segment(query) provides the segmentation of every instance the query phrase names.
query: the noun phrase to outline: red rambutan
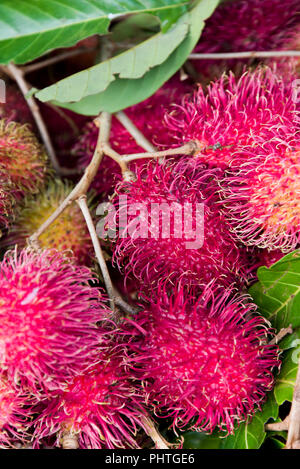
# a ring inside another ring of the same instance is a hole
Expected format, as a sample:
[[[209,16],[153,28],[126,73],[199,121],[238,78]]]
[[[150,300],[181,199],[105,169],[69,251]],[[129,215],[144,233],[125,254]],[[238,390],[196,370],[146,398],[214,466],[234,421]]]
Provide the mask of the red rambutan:
[[[34,127],[34,121],[29,107],[21,92],[20,92],[16,86],[8,84],[5,89],[5,103],[0,103],[0,119],[5,118],[10,121],[18,122],[22,124],[30,124]]]
[[[97,362],[97,349],[101,340],[96,323],[111,314],[104,304],[100,291],[89,284],[93,277],[89,269],[69,263],[62,254],[51,251],[35,252],[28,250],[7,252],[0,265],[0,360],[2,367],[7,373],[8,379],[17,383],[22,387],[27,386],[33,393],[43,390],[63,388],[68,380],[84,370],[88,366]]]
[[[135,374],[142,380],[147,403],[158,416],[171,418],[173,428],[184,428],[189,427],[195,430],[212,431],[216,428],[232,432],[235,424],[243,421],[254,413],[264,399],[267,391],[271,390],[274,380],[272,372],[274,368],[279,366],[278,347],[267,343],[269,330],[264,319],[253,315],[257,306],[248,302],[247,296],[230,296],[230,290],[216,297],[208,287],[195,302],[187,301],[182,291],[170,298],[165,291],[160,291],[158,296],[136,317],[136,341],[130,345],[135,351]],[[128,329],[135,327],[132,322]]]
[[[23,195],[27,193],[37,193],[44,184],[47,170],[46,164],[47,158],[46,153],[28,126],[2,119],[0,122],[0,166],[2,170],[6,172],[12,183],[15,195]]]
[[[199,288],[213,280],[220,286],[227,286],[235,282],[246,282],[248,260],[245,250],[240,250],[232,237],[220,210],[216,184],[214,180],[219,174],[218,169],[208,170],[194,160],[184,159],[177,163],[166,162],[163,164],[152,162],[137,170],[137,180],[120,183],[116,190],[118,196],[115,200],[117,211],[117,222],[120,228],[115,242],[113,259],[129,278],[134,277],[139,281],[142,290],[155,288],[159,282],[169,283],[170,288],[176,285]]]
[[[299,22],[299,15],[300,9],[299,0],[290,0],[283,2],[280,0],[236,0],[222,3],[208,20],[199,42],[194,51],[197,53],[209,53],[255,51],[262,51],[277,50],[281,49],[287,39],[292,33],[294,28]],[[233,59],[224,61],[202,60],[193,60],[192,63],[203,79],[213,79],[220,76],[226,70],[234,69],[242,61]],[[247,62],[254,62],[253,59]]]
[[[0,379],[0,448],[4,448],[12,446],[12,441],[23,440],[25,434],[25,430],[29,423],[29,419],[26,424],[26,417],[29,417],[30,411],[24,409],[26,404],[28,409],[29,398],[24,395],[18,390],[15,389],[5,376],[1,376]]]
[[[235,236],[246,245],[252,245],[270,250],[279,249],[285,252],[295,249],[300,242],[300,147],[273,152],[261,150],[257,152],[250,148],[245,147],[242,154],[237,160],[232,162],[231,166],[226,175],[220,182],[225,208],[224,212]]]
[[[43,438],[57,434],[56,443],[58,447],[65,434],[75,435],[78,439],[80,448],[90,449],[138,447],[134,437],[137,431],[137,427],[143,427],[142,418],[144,411],[141,405],[142,398],[133,385],[130,373],[124,365],[126,350],[124,346],[116,348],[112,343],[110,350],[99,354],[100,361],[96,366],[91,368],[82,375],[75,377],[66,388],[44,404],[45,408],[35,423],[35,437],[37,442]]]
[[[256,146],[261,145],[270,145],[273,151],[286,144],[295,145],[297,141],[299,132],[299,112],[293,96],[293,89],[292,80],[283,80],[272,68],[264,67],[252,72],[246,72],[238,80],[231,72],[228,76],[224,75],[217,81],[209,86],[206,94],[201,86],[192,99],[188,96],[184,99],[181,106],[177,106],[177,112],[173,112],[167,119],[169,131],[174,133],[180,144],[193,140],[198,141],[203,148],[194,156],[210,166],[225,168],[233,160],[238,149],[243,146],[248,145]]]

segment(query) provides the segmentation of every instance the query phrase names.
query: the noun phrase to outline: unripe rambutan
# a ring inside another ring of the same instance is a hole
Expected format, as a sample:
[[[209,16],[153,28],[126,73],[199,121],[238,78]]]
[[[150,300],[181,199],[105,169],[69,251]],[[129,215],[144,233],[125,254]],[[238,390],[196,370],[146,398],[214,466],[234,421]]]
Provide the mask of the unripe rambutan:
[[[152,144],[167,147],[174,142],[171,132],[169,133],[164,122],[164,116],[167,110],[170,110],[173,103],[179,103],[183,96],[191,91],[191,86],[185,82],[181,82],[176,75],[170,80],[152,96],[139,104],[129,107],[125,112],[135,125]],[[109,157],[104,157],[93,185],[97,192],[105,195],[110,192],[114,186],[121,178],[121,174],[119,165]],[[126,154],[139,153],[146,150],[138,146],[134,139],[119,121],[113,116],[110,137],[110,143],[113,149],[121,154]],[[79,157],[81,166],[86,167],[90,161],[93,155],[96,146],[99,130],[93,122],[87,125],[83,134],[73,148],[73,154]],[[133,169],[145,161],[143,160],[138,160],[130,164],[130,168]]]
[[[27,386],[33,393],[44,390],[63,388],[68,380],[81,372],[88,366],[97,362],[97,349],[101,340],[96,323],[110,314],[103,301],[100,291],[89,284],[93,279],[90,270],[82,266],[76,266],[66,260],[62,254],[51,251],[35,252],[27,250],[7,252],[0,266],[0,362],[3,370],[7,372],[8,379],[17,383],[22,387]]]
[[[135,277],[140,283],[142,290],[156,288],[159,282],[168,283],[170,288],[177,284],[189,288],[200,288],[214,279],[217,286],[227,286],[235,282],[242,283],[246,281],[248,260],[245,250],[240,250],[230,233],[224,217],[220,211],[217,187],[214,180],[220,173],[217,169],[207,170],[204,165],[199,164],[194,160],[184,159],[177,163],[166,162],[163,164],[152,162],[137,170],[137,177],[135,181],[123,182],[115,189],[119,197],[114,200],[117,211],[117,222],[120,228],[115,241],[113,259],[125,272],[126,276]]]
[[[289,148],[284,151],[271,152],[267,150],[255,151],[251,148],[244,148],[242,153],[237,160],[232,162],[230,169],[220,183],[221,185],[225,208],[224,212],[235,236],[246,245],[252,245],[270,250],[279,249],[285,252],[295,249],[300,242],[300,146],[296,148]]]
[[[137,427],[143,427],[142,418],[144,411],[141,405],[142,398],[133,385],[130,372],[126,368],[124,364],[126,349],[123,345],[114,350],[114,344],[110,344],[112,348],[104,353],[99,353],[100,362],[82,375],[75,377],[64,390],[45,403],[45,407],[35,423],[35,431],[34,436],[37,442],[46,437],[57,434],[56,446],[60,444],[64,434],[71,434],[78,438],[80,448],[90,449],[138,447],[134,437],[137,431]]]
[[[44,150],[28,126],[8,121],[3,118],[0,122],[0,168],[5,171],[13,184],[13,190],[16,195],[23,195],[27,193],[35,193],[39,191],[45,182],[47,157]]]
[[[181,290],[170,298],[165,291],[160,291],[158,296],[136,317],[136,324],[139,335],[131,346],[135,351],[136,355],[135,359],[139,366],[135,366],[136,375],[142,380],[148,405],[154,409],[156,415],[171,418],[173,428],[184,428],[189,427],[195,430],[212,431],[217,428],[232,432],[235,424],[241,422],[254,413],[264,399],[267,391],[271,390],[274,380],[272,372],[274,367],[279,366],[278,347],[267,343],[268,331],[265,319],[253,315],[257,306],[246,301],[247,297],[234,296],[230,299],[230,290],[216,297],[208,287],[195,302],[188,301]],[[135,326],[130,324],[129,329]]]
[[[26,404],[28,409],[29,398],[24,395],[18,390],[15,389],[5,376],[1,376],[0,379],[0,448],[5,448],[12,445],[12,441],[21,440],[24,438],[26,424],[26,420],[30,415],[30,411],[24,409]]]
[[[229,76],[223,75],[220,79],[209,86],[206,94],[201,86],[192,99],[188,97],[184,99],[181,106],[177,106],[177,111],[167,117],[169,132],[174,132],[177,139],[180,144],[196,139],[202,147],[195,156],[210,166],[226,168],[240,147],[247,145],[255,146],[268,144],[273,152],[286,144],[295,145],[299,137],[299,112],[293,96],[294,90],[292,80],[285,80],[276,74],[275,70],[265,67],[252,72],[247,72],[237,79],[231,72]]]
[[[28,238],[36,232],[37,230],[62,203],[72,190],[72,184],[68,182],[64,182],[57,180],[50,182],[46,190],[34,196],[27,197],[20,208],[14,224],[11,228],[8,237],[4,240],[2,244],[8,246],[13,246],[16,244],[22,248],[26,246]],[[42,249],[54,249],[60,251],[69,251],[71,256],[80,264],[89,264],[93,256],[93,247],[85,221],[79,206],[75,203],[69,205],[59,217],[43,232],[39,238],[39,244]]]
[[[222,3],[208,20],[199,42],[194,51],[200,53],[235,52],[280,50],[292,32],[295,25],[299,23],[299,13],[300,9],[298,0],[288,0],[284,2],[280,0],[239,0]],[[201,77],[207,80],[217,78],[226,70],[231,70],[241,63],[241,59],[237,60],[232,59],[227,61],[199,60],[193,60],[192,64],[199,73]],[[248,61],[242,63],[253,63],[253,59]]]

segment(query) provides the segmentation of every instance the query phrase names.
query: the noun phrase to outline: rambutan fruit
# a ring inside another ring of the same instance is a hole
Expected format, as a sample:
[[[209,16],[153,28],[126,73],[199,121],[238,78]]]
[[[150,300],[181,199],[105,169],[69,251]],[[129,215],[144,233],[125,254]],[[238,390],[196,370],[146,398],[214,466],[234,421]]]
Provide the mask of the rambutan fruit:
[[[215,179],[221,173],[216,169],[207,169],[195,160],[183,159],[178,163],[164,162],[152,162],[137,170],[135,181],[121,182],[116,189],[115,205],[117,212],[117,234],[114,245],[113,260],[129,278],[136,278],[140,284],[141,291],[156,288],[159,282],[168,283],[170,288],[176,285],[197,289],[215,279],[217,286],[227,286],[235,282],[242,283],[247,281],[248,258],[244,249],[240,249],[233,239],[226,224],[225,217],[221,214]]]
[[[287,148],[283,151],[272,152],[268,149],[256,151],[249,147],[245,147],[242,154],[231,165],[225,176],[220,182],[224,205],[224,212],[235,236],[246,245],[272,250],[279,249],[283,252],[287,252],[296,248],[300,241],[300,147],[292,148]]]
[[[70,263],[62,254],[51,251],[36,252],[26,249],[19,252],[16,250],[6,253],[0,265],[0,361],[2,369],[6,372],[9,380],[29,388],[33,394],[53,389],[64,388],[68,379],[72,378],[97,361],[98,349],[101,339],[96,323],[111,314],[106,307],[100,290],[92,287],[93,277],[88,268]]]
[[[35,423],[34,437],[38,443],[43,438],[57,434],[56,445],[59,446],[65,434],[73,435],[78,438],[79,447],[85,449],[94,449],[109,448],[107,449],[138,447],[134,437],[139,427],[143,427],[142,417],[145,413],[141,405],[142,399],[141,395],[132,384],[131,372],[127,370],[124,364],[126,349],[123,345],[117,349],[111,343],[111,348],[105,352],[99,353],[100,362],[81,375],[73,378],[66,388],[44,404],[44,408]]]
[[[177,110],[167,117],[169,131],[174,133],[174,136],[180,144],[193,140],[198,141],[201,148],[194,156],[212,167],[226,168],[231,161],[235,159],[235,155],[239,148],[246,145],[256,146],[269,144],[274,151],[287,144],[296,145],[299,132],[299,112],[293,96],[294,91],[292,82],[277,75],[276,70],[268,67],[263,67],[251,72],[246,72],[238,79],[232,72],[228,76],[224,75],[217,81],[211,84],[205,93],[201,86],[192,98],[186,97],[183,101],[181,106],[177,106]]]
[[[290,35],[295,25],[299,24],[299,13],[300,9],[298,0],[289,0],[285,2],[278,0],[239,0],[221,3],[207,22],[206,26],[196,47],[194,52],[199,53],[236,52],[251,51],[265,51],[281,49],[286,40]],[[226,70],[236,69],[241,60],[232,59],[227,61],[199,60],[193,60],[192,64],[199,73],[201,78],[207,81],[218,77]],[[253,59],[242,63],[253,63]]]
[[[132,322],[128,329],[136,327],[139,332],[131,346],[135,352],[135,373],[143,384],[147,404],[152,408],[157,416],[170,418],[172,427],[182,429],[190,428],[197,431],[212,431],[218,428],[231,433],[235,425],[253,415],[264,399],[267,391],[271,390],[274,382],[273,369],[279,366],[279,350],[277,346],[268,344],[268,336],[269,332],[266,321],[262,318],[254,315],[256,306],[250,302],[247,296],[231,296],[231,292],[227,290],[216,296],[209,287],[195,301],[187,300],[183,290],[170,297],[163,289],[136,318],[135,327]]]
[[[20,207],[14,224],[11,228],[8,236],[1,244],[12,247],[16,244],[22,248],[26,246],[28,238],[35,233],[38,229],[61,204],[66,198],[72,190],[72,185],[69,181],[63,182],[59,180],[51,181],[47,188],[35,196],[27,196]],[[39,238],[39,244],[42,249],[54,249],[58,251],[69,251],[70,257],[74,257],[77,263],[88,265],[91,261],[93,257],[93,247],[85,221],[79,206],[75,203],[69,205],[59,217],[43,232]]]
[[[11,192],[11,186],[10,182],[5,174],[0,172],[0,239],[2,235],[2,229],[7,227],[12,216],[12,211],[14,203],[14,199]]]
[[[0,168],[6,172],[12,183],[15,195],[23,195],[27,193],[37,193],[44,184],[47,170],[46,164],[47,158],[45,151],[38,141],[35,136],[27,125],[23,125],[4,119],[0,119]]]
[[[167,147],[174,142],[172,134],[168,132],[164,120],[164,116],[166,112],[175,102],[179,103],[184,95],[192,91],[190,83],[181,82],[176,75],[170,80],[152,96],[139,104],[129,107],[125,112],[135,125],[152,144]],[[93,183],[93,187],[98,193],[103,194],[111,193],[114,186],[121,178],[121,174],[119,165],[109,157],[105,156],[98,171],[98,175]],[[131,154],[146,151],[139,146],[134,139],[116,117],[113,116],[110,137],[110,143],[113,149],[121,154]],[[80,166],[84,168],[88,165],[93,155],[97,141],[99,129],[98,129],[93,122],[87,124],[82,135],[73,148],[72,153],[76,156],[80,158]],[[138,160],[130,164],[130,169],[134,169],[137,165],[143,164],[145,160]]]
[[[24,439],[26,427],[29,423],[30,411],[28,405],[30,401],[28,397],[19,390],[18,390],[9,382],[5,376],[1,376],[0,379],[0,448],[6,448],[12,446],[13,442],[19,441]],[[27,405],[27,411],[25,408]]]

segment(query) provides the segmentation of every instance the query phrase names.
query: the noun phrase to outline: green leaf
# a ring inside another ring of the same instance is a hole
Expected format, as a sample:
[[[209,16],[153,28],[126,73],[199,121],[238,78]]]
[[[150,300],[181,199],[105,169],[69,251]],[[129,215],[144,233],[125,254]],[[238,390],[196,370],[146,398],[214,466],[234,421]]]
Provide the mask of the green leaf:
[[[125,0],[121,2],[114,0],[1,0],[0,5],[0,63],[5,64],[12,62],[20,64],[33,60],[51,50],[61,47],[69,47],[81,40],[94,34],[106,34],[111,20],[122,15],[139,12],[150,12],[157,15],[160,19],[164,30],[172,24],[187,7],[188,2],[183,0]]]
[[[199,38],[204,25],[204,20],[208,18],[213,12],[218,3],[218,0],[200,0],[196,7],[184,15],[184,21],[190,24],[189,32],[186,37],[176,49],[172,53],[165,62],[160,65],[153,68],[141,78],[137,79],[127,79],[117,78],[109,85],[105,91],[97,94],[88,96],[77,103],[65,103],[53,102],[53,104],[72,110],[80,114],[95,116],[101,111],[114,112],[119,111],[144,100],[153,94],[159,88],[181,67],[196,44]]]
[[[235,433],[222,440],[221,449],[259,449],[265,439],[266,435],[264,427],[266,422],[270,419],[277,419],[278,415],[278,406],[274,398],[273,392],[268,397],[268,399],[262,408],[262,410],[255,413],[252,419],[249,423],[244,423],[240,424]]]
[[[274,264],[269,268],[265,267],[260,267],[257,274],[259,281],[248,290],[250,294],[259,308],[260,313],[266,317],[271,322],[274,327],[278,329],[286,327],[291,323],[293,328],[300,327],[300,251],[299,249],[284,257]]]
[[[112,58],[64,79],[48,87],[37,93],[37,98],[44,102],[47,101],[54,101],[62,103],[79,101],[90,95],[94,95],[101,92],[107,88],[110,83],[114,81],[116,77],[136,79],[141,77],[150,69],[164,62],[183,40],[187,34],[189,25],[183,16],[168,32],[164,33],[160,32],[138,45]]]
[[[184,441],[183,446],[184,449],[219,449],[221,445],[222,440],[218,434],[214,434],[210,435],[205,433],[199,432],[191,432],[191,431],[183,434]]]
[[[297,374],[298,367],[298,363],[300,351],[300,332],[298,329],[293,335],[293,341],[290,345],[292,348],[287,351],[283,354],[281,370],[279,375],[276,380],[276,384],[274,389],[274,393],[276,401],[280,405],[286,401],[292,402],[294,388]]]

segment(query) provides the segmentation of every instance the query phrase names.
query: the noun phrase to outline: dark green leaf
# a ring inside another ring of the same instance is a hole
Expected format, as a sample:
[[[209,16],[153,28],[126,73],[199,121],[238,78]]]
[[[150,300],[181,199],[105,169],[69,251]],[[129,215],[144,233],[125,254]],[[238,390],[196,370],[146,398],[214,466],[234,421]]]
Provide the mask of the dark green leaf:
[[[300,334],[298,330],[294,335],[294,339],[291,345],[293,347],[284,353],[282,359],[282,365],[280,373],[276,380],[276,384],[274,389],[274,393],[277,403],[280,405],[287,401],[292,402],[293,394],[295,383],[298,367],[298,363],[300,351]]]
[[[182,66],[189,54],[193,49],[199,38],[204,25],[204,20],[210,16],[218,3],[218,0],[201,0],[195,8],[185,15],[184,20],[191,25],[186,37],[183,41],[168,58],[165,62],[160,65],[153,68],[141,78],[132,80],[117,78],[110,84],[104,92],[89,96],[76,103],[62,104],[58,102],[54,102],[54,104],[70,109],[80,114],[89,115],[93,116],[102,111],[115,112],[142,101],[149,97],[159,88]]]
[[[20,64],[33,60],[51,50],[61,47],[68,47],[93,34],[106,34],[111,20],[116,17],[130,13],[143,12],[147,11],[158,15],[161,19],[163,28],[167,29],[187,7],[188,2],[180,0],[125,0],[121,2],[114,0],[1,0],[0,5],[0,63],[5,64],[12,62]]]
[[[287,327],[290,323],[294,329],[300,326],[300,251],[299,249],[284,257],[269,268],[265,267],[260,267],[257,274],[259,281],[250,288],[249,292],[258,306],[260,313],[268,319],[276,329]]]

